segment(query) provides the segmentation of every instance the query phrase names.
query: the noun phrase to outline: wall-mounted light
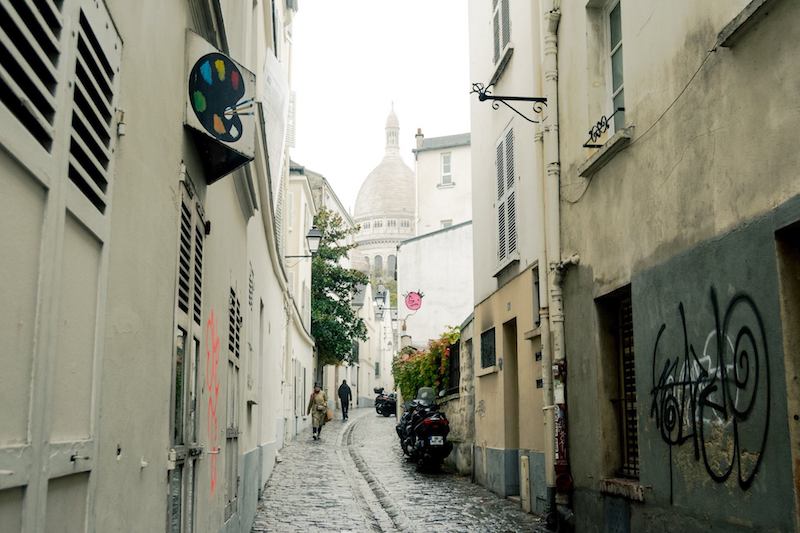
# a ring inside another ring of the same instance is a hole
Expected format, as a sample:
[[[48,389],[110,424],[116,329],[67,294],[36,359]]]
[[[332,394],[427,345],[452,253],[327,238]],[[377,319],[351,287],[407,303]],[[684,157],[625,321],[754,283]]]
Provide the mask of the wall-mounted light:
[[[309,258],[314,256],[318,251],[321,241],[323,234],[316,226],[312,226],[307,235],[306,236],[307,244],[310,254],[311,255],[303,255],[283,256],[286,258]]]

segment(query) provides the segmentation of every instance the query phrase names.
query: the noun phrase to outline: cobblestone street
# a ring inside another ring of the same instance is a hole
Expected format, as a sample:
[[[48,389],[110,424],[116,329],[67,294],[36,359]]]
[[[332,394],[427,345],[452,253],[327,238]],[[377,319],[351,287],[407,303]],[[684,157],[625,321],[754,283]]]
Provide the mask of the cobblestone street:
[[[267,486],[253,526],[252,532],[314,531],[355,532],[370,531],[437,532],[513,532],[536,531],[541,522],[533,515],[523,513],[515,503],[500,498],[466,478],[446,473],[430,474],[417,472],[416,467],[404,461],[394,429],[395,419],[378,417],[372,409],[353,410],[347,424],[338,419],[325,426],[321,442],[312,441],[308,432],[282,450],[281,457]]]

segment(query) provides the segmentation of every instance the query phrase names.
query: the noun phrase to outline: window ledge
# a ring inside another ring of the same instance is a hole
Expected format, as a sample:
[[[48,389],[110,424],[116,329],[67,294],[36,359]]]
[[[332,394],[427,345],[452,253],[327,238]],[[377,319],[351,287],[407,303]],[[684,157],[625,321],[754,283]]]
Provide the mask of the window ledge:
[[[519,262],[520,260],[518,251],[515,251],[503,260],[493,274],[493,277],[497,278],[502,275],[504,271],[512,265]]]
[[[506,68],[513,54],[514,48],[513,44],[510,41],[505,47],[496,66],[494,73],[491,78],[488,85],[490,86],[495,84],[499,80]]]
[[[607,478],[600,481],[600,493],[616,495],[633,501],[644,502],[644,486],[640,485],[638,480],[621,478]]]
[[[482,368],[476,371],[475,374],[476,377],[483,377],[492,374],[498,373],[500,369],[497,365],[493,365],[488,367]]]
[[[525,332],[523,336],[527,340],[532,340],[541,336],[541,328],[539,327],[535,327],[535,328]]]
[[[715,47],[732,47],[745,35],[761,20],[768,14],[769,9],[775,5],[779,0],[752,0],[748,5],[722,29],[718,35]]]
[[[452,182],[448,183],[441,183],[437,184],[437,188],[442,189],[452,188],[455,186],[455,182],[450,181]]]
[[[578,175],[587,178],[592,176],[605,166],[614,156],[630,143],[633,134],[634,126],[629,126],[617,132],[601,147],[578,168]]]

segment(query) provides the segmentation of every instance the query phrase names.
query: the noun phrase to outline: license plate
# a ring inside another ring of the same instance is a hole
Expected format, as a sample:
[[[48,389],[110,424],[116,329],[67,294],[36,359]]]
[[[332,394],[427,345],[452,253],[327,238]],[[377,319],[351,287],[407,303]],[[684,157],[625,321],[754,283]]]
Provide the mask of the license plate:
[[[434,446],[442,446],[444,443],[444,438],[441,436],[431,436],[430,439],[430,444]]]

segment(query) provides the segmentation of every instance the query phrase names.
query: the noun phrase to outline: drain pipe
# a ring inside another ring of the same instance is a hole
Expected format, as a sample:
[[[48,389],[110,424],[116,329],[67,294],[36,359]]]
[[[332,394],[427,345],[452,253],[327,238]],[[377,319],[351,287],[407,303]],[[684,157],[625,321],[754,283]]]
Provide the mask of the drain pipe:
[[[558,97],[558,28],[560,20],[560,0],[547,0],[544,4],[543,20],[545,29],[543,47],[544,94],[547,99],[548,114],[545,120],[543,133],[544,171],[545,262],[547,273],[547,304],[546,315],[550,328],[543,328],[542,343],[548,342],[551,359],[545,361],[543,349],[543,374],[549,378],[550,389],[546,394],[546,427],[548,442],[549,467],[547,474],[549,493],[555,495],[555,509],[550,509],[548,525],[555,525],[565,521],[572,523],[572,513],[569,508],[572,483],[568,458],[566,411],[566,357],[564,348],[563,303],[561,284],[565,270],[580,260],[576,254],[561,262],[560,223],[560,175]],[[545,340],[544,329],[548,330],[548,338]]]

